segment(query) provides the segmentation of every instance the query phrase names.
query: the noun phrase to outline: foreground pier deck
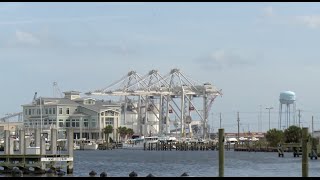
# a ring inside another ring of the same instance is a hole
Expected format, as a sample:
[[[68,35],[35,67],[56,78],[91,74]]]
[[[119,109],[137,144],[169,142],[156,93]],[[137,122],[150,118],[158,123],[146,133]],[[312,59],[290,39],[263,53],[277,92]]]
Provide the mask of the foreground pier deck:
[[[0,161],[1,173],[11,173],[18,168],[23,173],[28,173],[32,171],[37,174],[42,174],[46,173],[48,169],[54,170],[58,169],[59,171],[63,169],[62,164],[64,161],[64,164],[67,169],[67,174],[73,174],[73,130],[68,128],[67,133],[67,138],[68,142],[67,149],[66,153],[61,153],[61,151],[57,151],[58,146],[57,143],[57,129],[51,129],[51,137],[50,150],[48,153],[46,150],[46,145],[44,136],[41,136],[40,130],[36,129],[34,132],[35,143],[31,148],[30,144],[31,140],[30,138],[25,138],[25,134],[24,130],[19,130],[19,151],[15,153],[13,149],[14,149],[13,140],[10,136],[10,131],[5,129],[4,142],[4,154],[0,154]]]
[[[34,173],[43,174],[44,174],[46,169],[49,168],[53,169],[60,168],[61,164],[61,162],[66,162],[65,166],[67,166],[67,173],[71,173],[68,169],[70,170],[73,162],[73,157],[71,157],[67,154],[54,154],[36,155],[38,154],[31,155],[27,155],[16,154],[12,155],[0,155],[0,167],[3,167],[3,173],[10,173],[15,166],[24,172],[29,172],[30,168],[34,168]]]

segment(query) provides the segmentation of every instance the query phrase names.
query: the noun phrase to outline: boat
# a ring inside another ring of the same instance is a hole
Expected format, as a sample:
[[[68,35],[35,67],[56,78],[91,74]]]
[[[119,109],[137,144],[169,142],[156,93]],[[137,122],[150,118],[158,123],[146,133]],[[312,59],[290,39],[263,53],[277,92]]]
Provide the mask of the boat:
[[[80,138],[82,139],[75,139],[74,144],[74,150],[97,150],[98,148],[98,144],[93,140],[89,140],[85,138]]]
[[[80,145],[75,142],[74,141],[73,149],[76,150],[80,150]]]
[[[95,141],[91,140],[85,140],[81,143],[83,143],[83,150],[97,150],[98,149],[98,145]],[[81,146],[80,147],[81,149]]]
[[[237,143],[238,143],[238,142],[237,138],[231,137],[229,138],[227,138],[225,142],[228,144],[233,145]]]
[[[123,142],[122,148],[125,149],[136,149],[143,150],[145,145],[146,145],[146,148],[149,144],[154,143],[160,142],[159,141],[159,137],[157,136],[151,136],[147,137],[141,136],[141,137],[133,139],[131,139],[127,140],[124,144]]]

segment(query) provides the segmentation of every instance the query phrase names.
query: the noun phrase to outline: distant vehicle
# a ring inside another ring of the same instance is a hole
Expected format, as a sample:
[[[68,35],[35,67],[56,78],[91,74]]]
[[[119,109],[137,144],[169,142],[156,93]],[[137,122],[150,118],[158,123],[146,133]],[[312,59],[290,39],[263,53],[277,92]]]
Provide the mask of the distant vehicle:
[[[241,137],[240,136],[239,141],[247,141],[248,139],[249,138]]]
[[[238,140],[235,138],[230,137],[232,138],[227,138],[225,142],[230,144],[234,144],[238,143]]]
[[[259,141],[259,138],[253,137],[248,140],[252,141]]]

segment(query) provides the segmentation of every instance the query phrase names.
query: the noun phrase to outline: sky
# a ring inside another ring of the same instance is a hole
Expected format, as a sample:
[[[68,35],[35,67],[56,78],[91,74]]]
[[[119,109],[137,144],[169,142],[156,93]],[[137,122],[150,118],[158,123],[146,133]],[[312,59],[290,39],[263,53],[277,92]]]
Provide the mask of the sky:
[[[168,74],[172,68],[178,68],[185,74],[200,82],[210,82],[223,92],[222,96],[216,98],[209,115],[209,121],[215,133],[220,126],[219,113],[222,115],[221,127],[227,132],[237,132],[237,112],[239,112],[240,124],[240,132],[249,131],[267,131],[269,127],[269,113],[266,107],[274,107],[270,111],[270,128],[278,128],[280,92],[289,91],[296,93],[296,109],[301,109],[301,126],[312,128],[312,115],[314,119],[314,130],[320,129],[319,88],[320,66],[318,45],[320,41],[320,3],[239,2],[202,2],[198,3],[194,2],[98,2],[94,3],[84,2],[0,2],[0,81],[1,85],[0,102],[0,118],[9,113],[22,112],[21,105],[31,103],[35,92],[42,97],[50,97],[55,96],[53,82],[57,82],[60,92],[75,90],[83,93],[108,86],[133,70],[143,75],[155,68],[161,74]]]

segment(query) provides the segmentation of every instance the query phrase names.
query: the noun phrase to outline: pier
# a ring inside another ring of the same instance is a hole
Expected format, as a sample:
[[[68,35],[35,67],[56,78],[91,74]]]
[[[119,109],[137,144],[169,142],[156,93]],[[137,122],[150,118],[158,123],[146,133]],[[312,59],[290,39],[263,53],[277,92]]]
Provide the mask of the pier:
[[[68,142],[66,154],[58,153],[57,148],[57,129],[51,129],[51,139],[50,150],[48,154],[45,146],[45,139],[41,134],[40,130],[35,130],[35,146],[30,147],[30,138],[25,138],[25,134],[24,130],[19,130],[19,149],[18,153],[14,153],[13,144],[13,140],[10,136],[10,131],[5,129],[4,144],[4,154],[0,154],[0,167],[3,167],[2,173],[11,173],[14,168],[17,168],[26,174],[32,172],[36,174],[45,174],[47,169],[55,170],[59,169],[59,171],[63,169],[62,166],[62,162],[66,163],[66,170],[67,174],[73,174],[73,130],[68,128],[67,133],[67,138]],[[30,170],[32,167],[33,171]]]

